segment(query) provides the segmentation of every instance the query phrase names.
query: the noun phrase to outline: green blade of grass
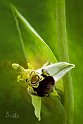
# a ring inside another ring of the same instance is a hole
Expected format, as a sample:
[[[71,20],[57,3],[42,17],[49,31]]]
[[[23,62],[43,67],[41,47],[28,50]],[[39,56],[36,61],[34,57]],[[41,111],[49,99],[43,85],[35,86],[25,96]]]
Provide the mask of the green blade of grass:
[[[65,61],[69,62],[68,48],[67,39],[66,23],[65,7],[65,0],[56,0],[56,21],[57,25],[56,23],[57,27],[57,38],[59,45],[60,61]],[[73,94],[73,90],[72,81],[71,74],[69,71],[68,75],[67,73],[63,79],[64,91],[64,106],[66,114],[66,120],[65,124],[72,124],[73,122],[73,113],[74,103]]]

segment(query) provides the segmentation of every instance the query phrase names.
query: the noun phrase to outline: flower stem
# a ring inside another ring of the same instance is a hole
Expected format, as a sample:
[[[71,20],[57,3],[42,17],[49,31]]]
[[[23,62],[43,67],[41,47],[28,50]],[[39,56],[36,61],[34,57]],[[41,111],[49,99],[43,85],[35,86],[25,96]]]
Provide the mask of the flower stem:
[[[65,61],[69,62],[68,46],[67,41],[67,35],[66,26],[66,22],[65,7],[65,0],[56,0],[56,27],[57,31],[56,29],[57,36],[57,40],[59,44],[60,61]],[[64,104],[66,119],[65,124],[72,124],[73,122],[73,113],[74,103],[73,96],[73,92],[72,79],[70,71],[69,73],[65,75],[63,79],[64,91]]]

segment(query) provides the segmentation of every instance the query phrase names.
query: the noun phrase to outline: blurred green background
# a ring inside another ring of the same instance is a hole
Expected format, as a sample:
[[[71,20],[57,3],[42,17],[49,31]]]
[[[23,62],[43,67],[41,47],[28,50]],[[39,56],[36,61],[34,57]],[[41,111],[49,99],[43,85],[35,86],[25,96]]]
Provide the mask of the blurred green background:
[[[53,114],[47,114],[49,113],[46,107],[45,111],[42,115],[42,118],[46,118],[39,122],[38,122],[33,113],[33,108],[31,104],[31,101],[29,95],[27,98],[27,94],[24,86],[21,85],[16,82],[16,74],[13,70],[11,66],[12,62],[16,62],[25,66],[27,64],[26,63],[19,40],[18,32],[17,31],[15,21],[14,21],[12,13],[10,9],[9,4],[10,3],[14,4],[21,13],[32,25],[37,31],[40,35],[50,47],[54,53],[58,61],[59,59],[58,55],[59,51],[58,45],[56,41],[56,16],[55,12],[56,8],[56,3],[55,5],[56,0],[5,0],[0,0],[0,123],[3,124],[8,124],[13,123],[11,124],[19,123],[26,124],[26,123],[30,124],[34,122],[34,123],[39,124],[37,123],[45,124],[45,123],[49,124],[53,123],[53,119],[54,119],[54,123],[57,122],[57,124],[64,124],[64,117],[60,111],[58,113],[58,107],[56,107],[56,112],[54,115],[54,104],[57,106],[56,102],[52,103],[52,100],[48,105],[46,102],[47,108],[51,102],[51,108],[48,109],[53,112],[51,113]],[[83,100],[82,102],[83,96],[83,85],[82,81],[83,77],[82,78],[83,70],[83,19],[83,1],[81,0],[66,0],[66,14],[67,26],[68,44],[69,50],[70,62],[75,64],[76,68],[72,71],[74,94],[74,124],[83,124]],[[6,111],[8,111],[11,113],[16,111],[17,113],[21,113],[19,119],[14,120],[11,118],[4,118]],[[27,112],[29,112],[29,115],[27,115]],[[59,119],[56,117],[60,117]]]

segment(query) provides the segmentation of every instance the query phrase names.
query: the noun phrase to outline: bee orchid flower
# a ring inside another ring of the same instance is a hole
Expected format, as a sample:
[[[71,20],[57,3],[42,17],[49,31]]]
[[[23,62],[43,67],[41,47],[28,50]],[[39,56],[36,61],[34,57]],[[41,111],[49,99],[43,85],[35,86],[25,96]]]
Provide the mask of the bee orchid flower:
[[[18,78],[17,76],[17,81],[20,82],[26,83],[27,85],[27,90],[30,95],[31,95],[32,99],[32,103],[35,109],[35,113],[36,117],[40,120],[41,104],[41,97],[46,97],[47,95],[47,97],[52,94],[52,93],[56,91],[55,88],[56,90],[55,86],[56,88],[56,83],[68,72],[73,68],[76,66],[73,64],[72,64],[65,62],[57,62],[59,63],[49,64],[51,65],[46,65],[36,70],[33,69],[32,64],[31,66],[28,62],[28,69],[25,69],[21,66],[19,64],[13,63],[12,66],[19,74]]]

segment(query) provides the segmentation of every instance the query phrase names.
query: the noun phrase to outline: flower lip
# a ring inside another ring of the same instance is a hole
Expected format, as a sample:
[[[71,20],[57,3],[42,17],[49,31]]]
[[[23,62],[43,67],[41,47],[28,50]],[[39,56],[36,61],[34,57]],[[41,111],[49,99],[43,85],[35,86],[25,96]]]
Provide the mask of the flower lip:
[[[37,88],[33,88],[34,90],[35,91],[36,91],[38,96],[42,97],[45,96],[49,96],[50,93],[53,92],[53,87],[55,83],[54,78],[51,76],[46,76],[43,80],[39,82],[39,86]]]

